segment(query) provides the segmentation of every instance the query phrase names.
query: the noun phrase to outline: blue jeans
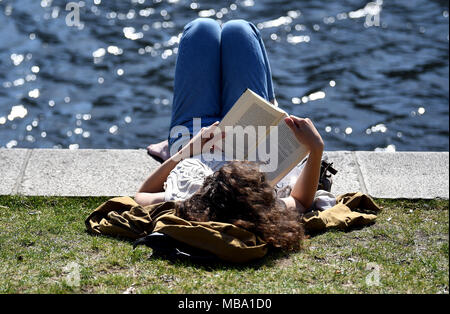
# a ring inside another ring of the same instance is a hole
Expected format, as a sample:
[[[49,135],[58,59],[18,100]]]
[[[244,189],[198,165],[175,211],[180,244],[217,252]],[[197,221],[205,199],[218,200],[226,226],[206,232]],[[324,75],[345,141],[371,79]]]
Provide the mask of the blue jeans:
[[[244,20],[231,20],[223,24],[222,28],[215,20],[208,18],[197,18],[186,25],[180,41],[176,63],[172,115],[170,128],[179,125],[187,126],[192,136],[193,128],[193,118],[201,118],[201,127],[208,126],[217,121],[221,120],[245,90],[249,88],[270,102],[275,98],[274,93],[270,67],[265,48],[258,29],[251,23]],[[170,147],[176,138],[169,138]]]

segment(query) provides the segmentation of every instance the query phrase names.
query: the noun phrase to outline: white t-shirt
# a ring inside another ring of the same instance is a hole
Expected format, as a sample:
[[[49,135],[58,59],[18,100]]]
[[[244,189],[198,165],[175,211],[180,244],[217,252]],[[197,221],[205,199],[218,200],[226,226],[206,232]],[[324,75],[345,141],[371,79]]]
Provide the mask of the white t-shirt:
[[[165,196],[165,201],[183,200],[187,199],[197,191],[203,184],[205,178],[221,168],[222,166],[226,164],[226,161],[216,161],[218,160],[207,161],[200,156],[193,156],[195,157],[185,159],[178,163],[176,167],[171,171],[164,184]]]

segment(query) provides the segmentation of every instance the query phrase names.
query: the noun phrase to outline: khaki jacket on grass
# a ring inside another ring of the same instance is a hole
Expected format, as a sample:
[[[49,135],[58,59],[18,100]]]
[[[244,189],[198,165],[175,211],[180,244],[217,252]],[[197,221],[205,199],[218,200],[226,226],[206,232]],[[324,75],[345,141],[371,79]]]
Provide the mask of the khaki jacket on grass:
[[[267,253],[268,247],[266,243],[253,233],[228,223],[214,222],[197,222],[184,220],[175,215],[174,202],[165,202],[143,207],[139,205],[130,197],[117,197],[109,200],[101,205],[86,219],[85,223],[88,231],[94,234],[114,236],[119,236],[134,240],[155,232],[164,233],[179,241],[209,252],[226,261],[239,263],[246,262],[263,257]],[[373,223],[377,215],[361,213],[357,211],[370,211],[376,214],[381,210],[369,197],[361,193],[350,193],[338,197],[336,206],[321,212],[315,211],[307,213],[303,218],[304,227],[306,231],[315,232],[324,231],[329,228],[338,228],[344,230],[353,227],[360,227]]]

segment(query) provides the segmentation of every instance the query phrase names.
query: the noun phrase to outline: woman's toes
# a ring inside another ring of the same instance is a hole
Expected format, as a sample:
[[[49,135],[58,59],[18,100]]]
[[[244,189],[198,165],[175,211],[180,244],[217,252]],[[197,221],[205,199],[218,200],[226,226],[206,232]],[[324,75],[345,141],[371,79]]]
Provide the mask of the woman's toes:
[[[168,141],[166,140],[156,144],[152,144],[147,147],[147,152],[150,156],[155,157],[157,158],[155,159],[160,159],[163,161],[167,160],[169,157]]]

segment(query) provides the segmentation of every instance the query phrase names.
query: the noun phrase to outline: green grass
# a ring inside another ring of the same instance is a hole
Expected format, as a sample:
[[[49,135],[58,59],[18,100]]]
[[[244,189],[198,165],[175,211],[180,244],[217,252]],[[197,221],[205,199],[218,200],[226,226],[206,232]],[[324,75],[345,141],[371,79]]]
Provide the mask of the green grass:
[[[195,265],[185,262],[171,262],[151,257],[151,249],[143,246],[133,249],[130,242],[114,238],[88,235],[85,230],[84,218],[107,198],[24,197],[16,196],[0,196],[0,293],[121,293],[131,287],[136,293],[449,293],[449,202],[445,200],[376,200],[384,208],[375,225],[350,232],[330,231],[308,239],[304,251],[294,254],[272,253],[262,260],[250,265],[238,266],[223,264],[208,266]],[[80,284],[71,284],[76,277],[76,271],[70,272],[71,265],[78,265]]]

